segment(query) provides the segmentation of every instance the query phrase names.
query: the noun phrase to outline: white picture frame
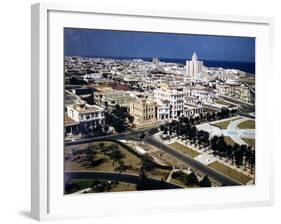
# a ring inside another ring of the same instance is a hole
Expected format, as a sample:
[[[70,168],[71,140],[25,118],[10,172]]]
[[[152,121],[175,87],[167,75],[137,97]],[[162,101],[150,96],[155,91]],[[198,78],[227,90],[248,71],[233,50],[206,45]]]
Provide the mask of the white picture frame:
[[[271,61],[273,45],[273,19],[268,18],[241,16],[206,14],[200,13],[117,9],[103,9],[92,6],[39,3],[32,6],[32,137],[31,198],[31,214],[34,219],[41,220],[107,216],[146,213],[184,211],[188,209],[206,209],[271,205],[273,201],[273,144],[270,140],[270,134],[266,129],[270,128],[269,119],[270,109],[266,107],[268,102],[266,97],[270,89],[270,82],[262,73],[271,72]],[[256,135],[257,147],[256,168],[257,176],[255,186],[231,187],[222,188],[158,191],[98,194],[75,196],[63,196],[63,138],[63,123],[62,119],[63,97],[63,40],[62,27],[102,28],[109,29],[173,32],[243,36],[249,36],[256,37],[256,95],[257,99],[256,108],[257,112],[256,123],[257,130]]]

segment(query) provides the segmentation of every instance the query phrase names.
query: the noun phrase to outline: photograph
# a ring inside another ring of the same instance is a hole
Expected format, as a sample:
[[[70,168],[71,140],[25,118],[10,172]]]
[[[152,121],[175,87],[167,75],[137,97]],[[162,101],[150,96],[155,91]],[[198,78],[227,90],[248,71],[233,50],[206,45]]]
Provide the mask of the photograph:
[[[64,103],[63,108],[64,124],[64,170],[57,170],[64,173],[64,195],[155,190],[183,189],[227,187],[255,185],[255,84],[256,62],[256,37],[245,36],[226,36],[186,33],[151,32],[141,31],[96,29],[64,27],[63,33],[64,53]]]

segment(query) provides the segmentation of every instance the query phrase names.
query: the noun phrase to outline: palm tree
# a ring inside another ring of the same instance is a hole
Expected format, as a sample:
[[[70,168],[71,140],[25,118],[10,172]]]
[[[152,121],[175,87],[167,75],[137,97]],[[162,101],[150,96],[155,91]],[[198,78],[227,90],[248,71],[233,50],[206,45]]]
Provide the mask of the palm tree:
[[[118,150],[113,150],[109,155],[109,157],[113,160],[113,164],[115,164],[115,162],[117,162],[123,158],[124,158],[124,155]]]

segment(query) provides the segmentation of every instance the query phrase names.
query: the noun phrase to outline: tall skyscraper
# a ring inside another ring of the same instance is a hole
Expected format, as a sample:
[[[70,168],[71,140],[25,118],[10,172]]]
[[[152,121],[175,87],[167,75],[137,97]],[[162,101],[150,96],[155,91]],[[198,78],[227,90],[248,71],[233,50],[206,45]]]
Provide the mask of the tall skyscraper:
[[[186,72],[187,76],[195,76],[201,72],[203,68],[203,61],[198,61],[198,58],[195,52],[194,52],[192,56],[192,60],[188,61],[187,59],[186,62]]]

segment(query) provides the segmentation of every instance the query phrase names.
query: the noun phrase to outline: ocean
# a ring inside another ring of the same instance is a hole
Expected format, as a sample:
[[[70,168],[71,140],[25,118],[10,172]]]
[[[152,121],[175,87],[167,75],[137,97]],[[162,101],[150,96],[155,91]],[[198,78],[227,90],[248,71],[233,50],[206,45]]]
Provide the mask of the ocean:
[[[204,66],[209,67],[221,67],[227,69],[236,69],[255,75],[255,62],[249,62],[229,61],[223,61],[207,60],[203,60],[203,62]],[[105,58],[110,58],[115,59],[124,60],[141,59],[145,61],[152,61],[152,58],[144,58],[124,57],[114,57],[96,56],[84,56],[82,57],[87,57],[98,58],[96,57]],[[177,63],[185,65],[186,64],[186,60],[192,60],[190,59],[181,59],[163,58],[159,58],[160,61],[165,62]]]
[[[238,69],[240,70],[254,75],[255,73],[255,63],[250,62],[246,62],[228,61],[221,61],[207,60],[203,60],[203,62],[204,66],[209,67],[221,67],[227,69]],[[186,59],[165,59],[160,59],[160,61],[167,62],[171,62],[183,64],[186,64]],[[187,59],[187,60],[191,60],[189,59]]]

